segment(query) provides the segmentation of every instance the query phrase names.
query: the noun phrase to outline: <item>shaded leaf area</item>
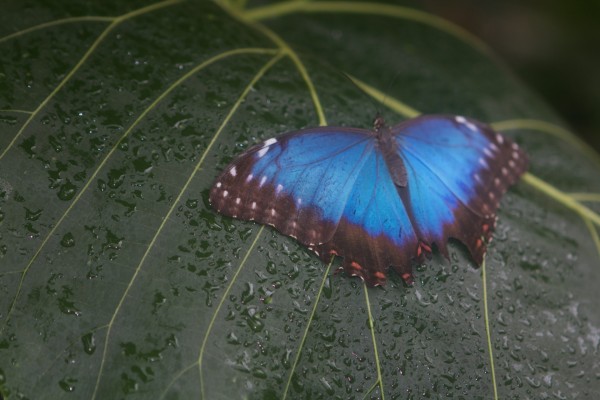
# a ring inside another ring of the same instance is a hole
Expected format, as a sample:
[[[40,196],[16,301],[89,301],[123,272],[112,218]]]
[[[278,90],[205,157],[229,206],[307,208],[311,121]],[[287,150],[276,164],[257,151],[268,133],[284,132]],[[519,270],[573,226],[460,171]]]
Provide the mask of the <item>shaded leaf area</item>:
[[[437,255],[416,269],[417,283],[409,289],[393,273],[387,287],[366,290],[359,280],[332,273],[301,246],[267,228],[217,215],[208,207],[208,192],[216,174],[244,148],[282,132],[318,124],[317,107],[307,83],[290,57],[277,58],[278,46],[261,30],[230,15],[215,3],[168,2],[121,20],[73,21],[15,35],[0,43],[4,61],[0,77],[0,352],[0,393],[9,398],[150,398],[370,398],[492,397],[494,391],[485,330],[481,276],[460,244],[451,244],[449,262]],[[501,398],[587,397],[599,389],[597,356],[600,334],[600,320],[594,311],[599,253],[583,221],[560,204],[522,182],[505,196],[487,262],[489,312],[497,387]],[[488,122],[525,118],[557,122],[557,118],[499,65],[452,33],[406,19],[341,14],[294,14],[261,21],[295,50],[313,83],[328,123],[368,128],[379,105],[341,73],[348,73],[421,111],[467,114]],[[599,192],[598,167],[560,140],[538,131],[517,129],[507,133],[529,151],[533,173],[564,191]],[[84,15],[117,17],[156,3],[128,2],[88,4],[83,10],[65,1],[55,7],[35,2],[14,2],[2,16],[0,39],[40,23]],[[383,113],[391,124],[406,118],[386,109]]]

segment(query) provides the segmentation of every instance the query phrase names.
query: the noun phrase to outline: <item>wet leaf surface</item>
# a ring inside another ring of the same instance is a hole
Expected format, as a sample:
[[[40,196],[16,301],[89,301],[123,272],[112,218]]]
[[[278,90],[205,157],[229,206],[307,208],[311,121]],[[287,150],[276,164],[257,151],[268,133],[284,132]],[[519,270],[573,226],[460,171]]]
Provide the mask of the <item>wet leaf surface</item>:
[[[478,40],[436,17],[403,7],[356,3],[291,3],[281,8],[249,4],[248,10],[205,1],[128,2],[10,2],[0,16],[0,270],[0,393],[7,398],[259,398],[491,398],[496,390],[501,398],[587,398],[600,389],[599,363],[600,317],[596,310],[599,271],[598,158],[560,126],[560,120],[526,88],[514,79]],[[215,176],[234,156],[252,144],[290,130],[326,123],[367,128],[379,108],[390,123],[397,123],[419,112],[464,114],[490,123],[517,141],[531,156],[531,173],[505,196],[486,262],[485,283],[460,244],[452,244],[449,262],[438,255],[416,269],[416,284],[408,288],[393,273],[387,287],[366,289],[360,280],[333,273],[338,264],[324,266],[304,248],[268,228],[219,216],[208,207],[207,194]],[[386,95],[383,105],[368,91],[375,88]],[[486,325],[484,299],[488,303],[489,321]]]

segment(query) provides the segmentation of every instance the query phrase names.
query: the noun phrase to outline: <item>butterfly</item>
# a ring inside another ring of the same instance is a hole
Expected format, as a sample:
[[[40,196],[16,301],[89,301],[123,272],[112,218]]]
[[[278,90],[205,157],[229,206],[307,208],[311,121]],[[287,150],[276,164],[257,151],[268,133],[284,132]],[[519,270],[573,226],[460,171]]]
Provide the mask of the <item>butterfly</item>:
[[[525,172],[528,163],[526,154],[516,144],[481,122],[461,116],[441,115],[423,115],[388,128],[378,115],[371,130],[342,127],[321,127],[294,131],[267,140],[243,152],[218,176],[210,192],[209,201],[218,212],[238,219],[254,221],[268,225],[300,242],[316,253],[324,262],[329,263],[333,255],[343,257],[342,268],[350,275],[360,277],[372,286],[385,284],[387,270],[391,267],[409,284],[413,282],[412,264],[431,254],[434,247],[448,259],[447,241],[453,237],[464,244],[477,264],[481,264],[496,221],[496,212],[502,195]]]

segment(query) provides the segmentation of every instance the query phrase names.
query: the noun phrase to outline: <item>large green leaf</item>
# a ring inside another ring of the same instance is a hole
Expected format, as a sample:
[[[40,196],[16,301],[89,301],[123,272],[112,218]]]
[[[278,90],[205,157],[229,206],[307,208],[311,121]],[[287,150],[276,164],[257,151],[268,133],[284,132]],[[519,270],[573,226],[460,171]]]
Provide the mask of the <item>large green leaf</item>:
[[[293,2],[261,6],[192,1],[141,1],[96,2],[15,0],[3,3],[0,15],[0,394],[12,398],[270,398],[493,398],[584,398],[600,391],[600,315],[597,311],[597,287],[600,282],[598,214],[581,202],[600,201],[599,158],[560,126],[560,120],[500,64],[481,42],[449,23],[416,10],[393,5],[334,2]],[[332,274],[338,264],[327,267],[294,241],[266,228],[214,214],[206,200],[213,179],[232,157],[251,144],[289,130],[326,123],[368,128],[378,107],[392,124],[421,112],[465,114],[490,123],[519,142],[531,157],[530,173],[505,196],[484,270],[475,268],[461,245],[452,244],[450,262],[438,256],[416,269],[417,283],[408,288],[393,273],[386,288],[366,288],[358,279]]]

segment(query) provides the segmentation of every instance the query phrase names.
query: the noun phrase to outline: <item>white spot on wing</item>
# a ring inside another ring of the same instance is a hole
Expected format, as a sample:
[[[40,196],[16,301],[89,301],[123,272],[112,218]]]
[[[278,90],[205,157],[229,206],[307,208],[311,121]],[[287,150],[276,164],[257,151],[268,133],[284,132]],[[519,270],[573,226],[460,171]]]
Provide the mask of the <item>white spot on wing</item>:
[[[263,175],[260,182],[259,186],[262,187],[264,183],[265,183],[267,179],[266,175]]]
[[[477,127],[472,123],[468,121],[465,117],[461,116],[456,116],[455,118],[456,122],[457,122],[464,125],[469,129],[472,131],[477,131]]]
[[[237,171],[235,166],[233,166],[230,170],[229,172],[231,176],[232,175],[234,178],[237,174]]]
[[[515,160],[518,160],[519,158],[519,153],[515,151],[513,151],[512,156]]]
[[[481,165],[485,168],[489,168],[489,166],[486,161],[482,158],[478,158],[480,159],[478,161],[480,165]]]
[[[484,149],[484,154],[489,157],[492,157],[493,154],[492,153],[490,150],[491,149],[485,148]]]
[[[241,200],[242,199],[238,197],[237,199],[236,197],[236,204],[240,204]]]
[[[224,198],[228,196],[228,191],[226,190],[224,191],[223,191],[222,195]]]
[[[222,184],[221,182],[217,182],[216,185],[217,188],[219,188],[223,185]]]
[[[247,184],[249,182],[253,179],[253,174],[249,174],[246,179]]]
[[[256,202],[252,202],[251,208],[254,210],[255,208],[256,210]]]
[[[501,135],[497,133],[496,135],[496,139],[499,144],[503,144],[504,140],[504,139]]]
[[[276,193],[278,194],[282,191],[283,187],[281,184],[278,184],[276,188]]]
[[[477,128],[476,125],[472,123],[467,121],[466,124],[466,125],[470,130],[475,132],[476,130],[477,132]]]
[[[268,152],[269,148],[268,147],[265,147],[261,148],[258,152],[258,157],[261,158]]]
[[[264,142],[264,147],[269,146],[277,142],[277,139],[273,138],[271,138],[269,139]]]

